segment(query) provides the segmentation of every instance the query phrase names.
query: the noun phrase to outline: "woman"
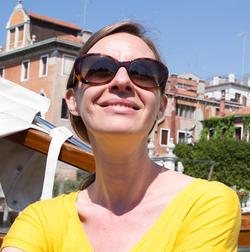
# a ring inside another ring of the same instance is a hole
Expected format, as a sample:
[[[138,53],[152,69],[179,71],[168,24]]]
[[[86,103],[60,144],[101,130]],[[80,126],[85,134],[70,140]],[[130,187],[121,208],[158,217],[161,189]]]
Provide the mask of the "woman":
[[[69,79],[65,98],[71,114],[71,120],[74,128],[80,137],[91,144],[95,156],[96,166],[96,175],[90,179],[83,190],[49,200],[37,202],[25,209],[16,220],[4,241],[2,251],[137,251],[176,251],[211,252],[236,251],[239,228],[239,205],[237,197],[233,191],[222,184],[193,178],[158,166],[149,159],[147,152],[147,138],[156,121],[163,116],[167,102],[164,92],[169,70],[160,62],[159,54],[151,41],[146,37],[140,25],[129,22],[122,22],[104,28],[94,34],[83,47],[77,59]]]

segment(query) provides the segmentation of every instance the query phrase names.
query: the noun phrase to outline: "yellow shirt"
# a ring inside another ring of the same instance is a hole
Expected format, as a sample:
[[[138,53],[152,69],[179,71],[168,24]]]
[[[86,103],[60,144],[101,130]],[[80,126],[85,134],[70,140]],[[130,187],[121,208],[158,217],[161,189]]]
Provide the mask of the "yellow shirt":
[[[234,191],[219,182],[209,182],[205,180],[196,179],[180,191],[154,224],[146,233],[142,238],[130,251],[135,252],[151,251],[160,252],[237,252],[237,243],[240,225],[240,211],[238,198]],[[77,197],[77,192],[66,195],[62,195],[50,200],[41,201],[34,203],[29,206],[19,215],[9,231],[3,242],[2,248],[7,246],[16,247],[28,252],[67,252],[88,252],[93,251],[80,222],[75,205]]]

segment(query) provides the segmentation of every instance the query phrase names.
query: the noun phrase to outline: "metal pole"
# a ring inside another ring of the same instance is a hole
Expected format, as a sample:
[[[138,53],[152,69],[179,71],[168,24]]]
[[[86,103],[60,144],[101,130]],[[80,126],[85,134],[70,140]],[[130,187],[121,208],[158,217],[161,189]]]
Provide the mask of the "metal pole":
[[[242,55],[241,74],[242,81],[243,81],[245,70],[245,62],[246,46],[246,40],[247,34],[246,32],[242,32],[239,34],[242,39]]]

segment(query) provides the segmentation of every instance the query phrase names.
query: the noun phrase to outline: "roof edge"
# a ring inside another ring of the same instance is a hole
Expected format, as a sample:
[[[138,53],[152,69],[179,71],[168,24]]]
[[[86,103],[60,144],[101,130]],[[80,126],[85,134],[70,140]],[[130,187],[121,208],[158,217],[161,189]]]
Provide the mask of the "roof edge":
[[[47,16],[42,15],[32,12],[26,12],[26,13],[31,19],[35,19],[40,20],[60,26],[67,27],[71,29],[79,31],[79,32],[83,30],[78,26],[69,22],[64,21],[53,18],[51,18]]]

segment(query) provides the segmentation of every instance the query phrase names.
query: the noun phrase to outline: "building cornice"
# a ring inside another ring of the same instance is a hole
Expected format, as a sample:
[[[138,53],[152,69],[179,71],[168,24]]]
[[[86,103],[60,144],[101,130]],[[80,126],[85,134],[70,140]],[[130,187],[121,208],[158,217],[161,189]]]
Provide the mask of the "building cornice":
[[[14,55],[16,57],[26,55],[35,51],[40,50],[46,48],[59,47],[57,46],[67,48],[77,51],[79,51],[82,46],[82,44],[76,43],[71,41],[67,41],[59,38],[57,37],[53,37],[55,38],[49,38],[49,39],[37,42],[28,46],[23,47],[21,48],[15,49],[5,52],[0,53],[0,61],[3,61],[11,59],[12,59]]]
[[[214,105],[219,106],[220,102],[219,100],[214,100],[198,97],[192,97],[183,95],[170,92],[166,92],[167,97],[168,95],[174,97],[183,99],[193,101],[193,102],[197,102],[206,103],[208,105]],[[225,105],[228,106],[237,108],[241,108],[242,106],[242,104],[235,103],[230,101],[225,101]]]
[[[229,82],[227,83],[223,83],[215,85],[209,85],[205,87],[205,92],[214,91],[218,90],[218,88],[226,87],[225,88],[235,87],[244,89],[248,91],[250,90],[250,87],[247,86],[239,83]]]

